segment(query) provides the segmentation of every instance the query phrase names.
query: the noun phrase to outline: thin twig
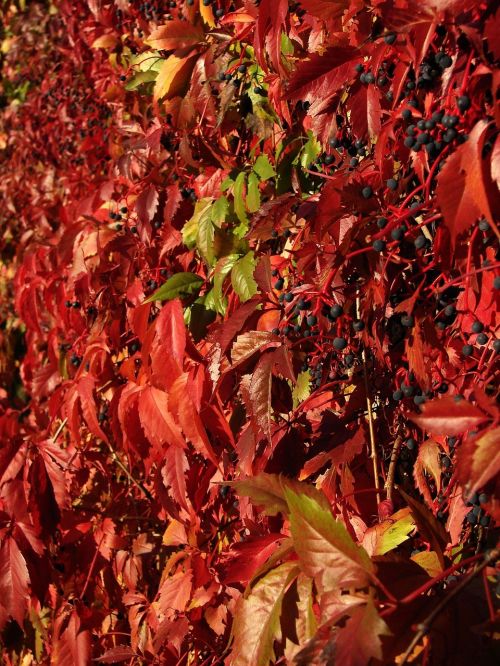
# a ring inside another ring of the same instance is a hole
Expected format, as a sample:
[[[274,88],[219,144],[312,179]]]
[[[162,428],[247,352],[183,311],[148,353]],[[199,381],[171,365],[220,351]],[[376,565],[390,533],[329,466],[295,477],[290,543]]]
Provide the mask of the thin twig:
[[[62,422],[61,422],[52,438],[52,440],[55,444],[55,442],[65,426],[68,420],[67,418],[64,418]]]
[[[371,454],[374,476],[374,485],[377,490],[376,497],[377,505],[379,505],[381,500],[380,493],[380,485],[378,471],[378,459],[375,439],[372,408],[369,387],[367,370],[366,353],[364,346],[363,345],[361,352],[363,367],[364,382],[365,386],[369,429]],[[360,319],[360,297],[357,295],[356,302],[356,306],[357,318]]]
[[[402,660],[398,662],[399,666],[404,666],[407,662],[413,650],[419,642],[428,632],[432,624],[436,618],[450,601],[470,583],[472,579],[476,576],[492,562],[498,558],[500,554],[500,550],[494,549],[485,555],[481,564],[467,576],[462,579],[452,590],[447,596],[443,598],[426,618],[418,626],[418,630],[407,649],[403,655]]]
[[[386,499],[390,501],[392,498],[392,492],[393,490],[396,465],[403,438],[399,436],[397,436],[394,443],[391,455],[389,467],[386,481],[385,485],[386,493]]]
[[[118,455],[109,442],[107,442],[109,448],[112,454],[113,459],[115,460],[118,465],[126,475],[130,481],[138,487],[147,498],[148,500],[152,501],[153,499],[151,494],[144,485],[133,477]]]

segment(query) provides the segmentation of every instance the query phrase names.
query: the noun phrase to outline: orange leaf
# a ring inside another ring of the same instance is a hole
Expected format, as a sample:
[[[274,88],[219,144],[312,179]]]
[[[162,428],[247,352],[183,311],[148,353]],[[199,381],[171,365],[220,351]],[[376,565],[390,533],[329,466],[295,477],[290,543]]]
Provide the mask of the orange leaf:
[[[160,26],[154,30],[146,41],[147,44],[156,49],[163,50],[174,50],[192,46],[203,40],[204,36],[204,32],[198,27],[186,21],[177,20],[173,20],[164,25]]]

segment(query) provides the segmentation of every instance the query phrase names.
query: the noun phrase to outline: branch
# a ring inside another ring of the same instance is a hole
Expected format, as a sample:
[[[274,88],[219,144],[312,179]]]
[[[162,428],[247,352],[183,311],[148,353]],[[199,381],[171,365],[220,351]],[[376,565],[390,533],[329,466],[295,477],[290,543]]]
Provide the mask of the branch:
[[[392,498],[392,493],[394,485],[394,481],[396,466],[401,445],[403,441],[402,437],[397,436],[393,446],[387,477],[385,485],[386,493],[386,499],[390,501]]]
[[[378,458],[375,439],[372,408],[369,388],[366,359],[366,352],[363,345],[361,352],[363,367],[364,382],[365,386],[369,428],[371,457],[373,466],[374,478],[374,484],[377,491],[376,496],[377,505],[379,505],[381,501],[380,492],[380,483],[378,473]],[[360,319],[360,299],[359,295],[356,299],[356,306],[357,318]]]
[[[108,446],[111,452],[113,458],[125,474],[130,481],[139,488],[149,501],[154,500],[151,494],[143,484],[135,479],[131,474],[109,442],[108,441]]]
[[[418,630],[402,657],[402,659],[399,663],[400,666],[404,666],[407,662],[413,650],[422,638],[428,633],[431,626],[436,618],[451,600],[469,584],[475,576],[485,569],[488,565],[500,556],[500,549],[493,549],[485,556],[481,564],[467,576],[462,579],[452,590],[449,595],[443,598],[426,618],[418,626]]]

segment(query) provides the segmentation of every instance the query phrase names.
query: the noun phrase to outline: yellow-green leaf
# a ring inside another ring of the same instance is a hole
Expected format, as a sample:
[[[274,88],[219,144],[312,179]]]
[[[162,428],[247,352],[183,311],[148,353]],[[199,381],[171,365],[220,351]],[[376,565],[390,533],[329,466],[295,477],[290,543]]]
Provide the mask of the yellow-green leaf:
[[[253,252],[248,252],[245,256],[238,260],[234,265],[231,274],[231,278],[232,286],[242,302],[249,300],[258,291],[256,282],[253,276],[255,268],[255,260]]]
[[[303,572],[315,579],[319,594],[337,588],[363,587],[368,584],[370,576],[373,572],[373,565],[367,552],[353,541],[344,524],[334,519],[330,509],[320,505],[315,498],[302,494],[298,494],[286,486],[284,491],[290,514],[291,529],[295,549],[299,557]]]
[[[363,539],[363,546],[371,556],[382,555],[396,548],[409,538],[409,534],[415,529],[415,522],[409,508],[407,507],[400,510],[394,514],[388,519],[367,529]]]
[[[245,207],[245,172],[240,172],[237,177],[234,184],[233,192],[234,206],[234,210],[239,220],[243,223],[247,222],[247,217]]]
[[[310,387],[310,381],[311,377],[310,372],[307,370],[299,373],[297,377],[297,382],[293,388],[292,393],[293,405],[294,409],[309,396],[311,392]]]
[[[274,642],[281,639],[281,630],[280,621],[283,598],[287,589],[298,574],[300,570],[296,562],[286,562],[269,572],[258,581],[246,598],[242,597],[237,602],[233,627],[234,640],[231,660],[232,666],[267,666],[274,658]]]
[[[246,203],[248,211],[251,213],[258,211],[261,203],[259,187],[259,181],[256,175],[253,172],[249,174],[247,184],[247,190]]]

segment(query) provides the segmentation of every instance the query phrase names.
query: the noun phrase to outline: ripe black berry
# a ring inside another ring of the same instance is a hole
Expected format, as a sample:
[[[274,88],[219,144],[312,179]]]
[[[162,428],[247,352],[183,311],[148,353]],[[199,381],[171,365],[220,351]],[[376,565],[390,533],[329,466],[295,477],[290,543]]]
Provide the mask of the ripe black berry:
[[[422,235],[418,235],[414,241],[414,244],[417,249],[421,249],[425,247],[427,242],[426,236]]]
[[[480,220],[478,225],[480,230],[484,232],[488,231],[490,227],[490,226],[487,220],[483,218],[483,219]]]
[[[387,224],[388,221],[387,218],[382,216],[377,219],[377,222],[376,222],[379,229],[384,229]]]
[[[276,290],[280,290],[283,288],[284,284],[284,279],[282,278],[280,278],[275,282],[274,287]]]
[[[308,326],[310,327],[314,326],[317,322],[317,317],[314,315],[309,315],[306,320]]]
[[[396,190],[398,185],[397,180],[393,178],[389,178],[391,179],[388,179],[386,184],[389,190]]]
[[[275,335],[279,335],[280,331],[279,332],[279,328],[274,328],[273,327],[272,332]]]
[[[347,345],[347,341],[345,338],[341,337],[336,337],[333,342],[333,346],[338,350],[343,350]]]
[[[354,361],[354,356],[351,354],[346,354],[344,358],[344,363],[346,367],[350,367],[353,365]]]
[[[123,214],[126,214],[128,212],[128,208],[124,206],[120,208],[120,212]]]
[[[460,111],[460,112],[464,113],[466,110],[470,108],[471,104],[470,98],[466,95],[463,95],[458,97],[457,102],[457,106]]]
[[[416,141],[415,137],[413,136],[407,136],[404,141],[404,145],[408,148],[411,148],[415,145]]]
[[[397,37],[396,33],[392,32],[388,32],[384,37],[384,42],[389,45],[391,45],[396,41]]]
[[[470,511],[466,516],[467,521],[472,525],[473,525],[477,524],[478,520],[477,516],[475,515],[473,511]]]
[[[401,114],[401,117],[405,120],[409,120],[412,118],[412,114],[410,110],[408,109],[404,109]]]
[[[365,327],[364,322],[361,320],[354,320],[352,326],[353,324],[353,327],[354,331],[358,332],[362,331]]]
[[[71,308],[72,306],[72,302],[68,300],[65,302],[65,306],[68,308]]]
[[[423,404],[426,400],[426,398],[423,394],[419,394],[419,395],[414,396],[414,401],[415,405],[419,405]]]
[[[405,443],[406,447],[410,450],[413,450],[415,447],[416,443],[414,439],[412,438],[408,438]]]
[[[477,320],[473,322],[471,329],[473,333],[481,333],[484,329],[484,325],[479,321]]]
[[[399,390],[394,391],[392,396],[394,401],[401,401],[403,398],[403,393],[402,391],[398,389]]]
[[[383,252],[386,246],[386,242],[382,239],[378,239],[374,241],[372,246],[373,248],[376,252]]]
[[[405,228],[403,227],[397,227],[391,231],[391,238],[396,241],[402,241],[404,237],[405,233]]]
[[[370,186],[366,186],[362,189],[361,193],[364,199],[368,199],[372,196],[373,192],[372,188]]]
[[[473,346],[469,344],[465,344],[462,348],[462,354],[467,357],[472,355],[474,351],[474,350]]]
[[[338,304],[334,304],[330,309],[330,315],[334,318],[336,318],[342,315],[344,311],[342,306]]]
[[[358,73],[362,73],[364,70],[364,66],[360,63],[358,63],[355,67],[355,71]]]
[[[496,339],[493,343],[493,348],[497,353],[500,352],[500,339]]]
[[[372,72],[367,72],[364,76],[364,82],[368,84],[371,84],[375,82],[375,78]]]
[[[292,292],[289,292],[284,295],[284,299],[286,302],[290,302],[293,300],[294,296]]]
[[[242,74],[246,72],[247,66],[244,64],[240,64],[237,69],[238,73]]]

